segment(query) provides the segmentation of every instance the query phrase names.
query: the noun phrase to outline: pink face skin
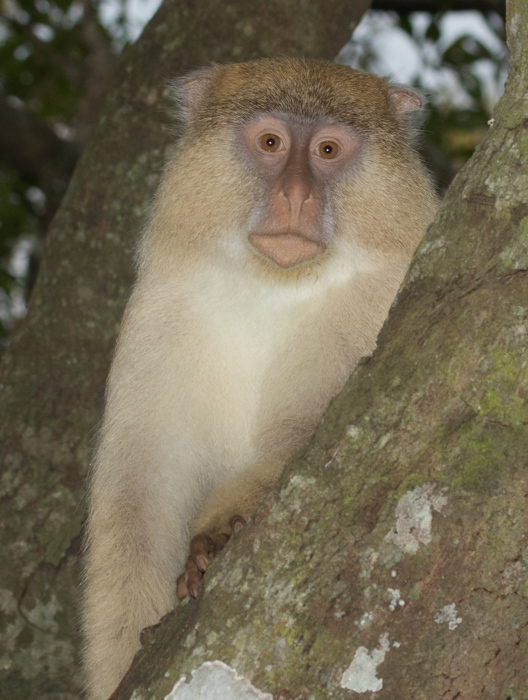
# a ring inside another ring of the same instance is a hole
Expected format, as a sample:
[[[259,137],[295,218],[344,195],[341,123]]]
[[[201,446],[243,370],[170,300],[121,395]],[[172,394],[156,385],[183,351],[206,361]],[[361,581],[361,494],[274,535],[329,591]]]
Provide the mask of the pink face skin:
[[[340,179],[357,160],[361,142],[358,135],[344,125],[332,123],[310,123],[284,116],[265,115],[254,119],[241,129],[245,149],[243,158],[263,179],[265,195],[251,216],[249,241],[256,251],[282,268],[289,268],[315,259],[323,253],[331,233],[331,217],[325,195],[325,188]]]

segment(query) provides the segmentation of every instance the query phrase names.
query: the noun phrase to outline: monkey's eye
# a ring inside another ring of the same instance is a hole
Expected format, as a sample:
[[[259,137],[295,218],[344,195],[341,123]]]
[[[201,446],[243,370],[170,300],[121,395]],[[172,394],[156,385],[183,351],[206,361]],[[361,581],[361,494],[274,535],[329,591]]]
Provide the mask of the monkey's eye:
[[[316,148],[316,154],[320,157],[328,160],[336,158],[340,153],[340,149],[337,143],[331,140],[327,140],[318,144]]]
[[[275,152],[282,149],[282,142],[279,136],[275,134],[270,133],[266,133],[259,138],[258,143],[261,149],[268,152]]]

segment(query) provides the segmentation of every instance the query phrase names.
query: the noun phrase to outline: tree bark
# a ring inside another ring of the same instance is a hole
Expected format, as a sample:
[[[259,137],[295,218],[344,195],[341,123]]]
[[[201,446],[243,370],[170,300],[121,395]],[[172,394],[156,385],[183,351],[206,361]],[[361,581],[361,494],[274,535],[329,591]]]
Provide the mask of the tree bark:
[[[528,150],[528,4],[522,0],[509,1],[508,30],[512,58],[506,92],[496,108],[489,134],[450,188],[436,220],[419,249],[372,358],[361,365],[332,405],[309,445],[292,462],[254,520],[231,543],[208,571],[198,601],[188,600],[168,616],[138,658],[113,699],[202,700],[224,697],[304,700],[366,698],[413,700],[496,698],[503,700],[528,697],[528,510],[528,186],[526,161]]]
[[[46,251],[25,322],[5,354],[0,371],[0,447],[2,455],[0,553],[0,696],[15,700],[43,698],[67,700],[78,696],[80,685],[76,627],[80,579],[77,561],[84,510],[83,491],[95,433],[101,411],[105,380],[120,319],[132,279],[133,247],[166,154],[174,140],[171,123],[163,105],[167,80],[199,65],[283,54],[332,59],[347,40],[369,2],[365,0],[350,5],[342,0],[307,0],[302,3],[280,0],[236,0],[228,5],[202,0],[166,0],[138,42],[124,53],[104,111],[77,168],[48,237]]]

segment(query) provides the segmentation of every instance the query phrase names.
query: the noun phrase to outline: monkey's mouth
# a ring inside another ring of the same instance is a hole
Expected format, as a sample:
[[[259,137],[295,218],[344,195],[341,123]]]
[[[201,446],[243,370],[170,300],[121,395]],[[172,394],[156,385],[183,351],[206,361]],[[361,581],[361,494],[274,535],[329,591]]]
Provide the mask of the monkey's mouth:
[[[283,233],[279,234],[249,234],[249,241],[254,248],[260,253],[282,268],[288,268],[313,260],[322,254],[325,250],[326,246],[321,242],[315,241],[297,233]]]

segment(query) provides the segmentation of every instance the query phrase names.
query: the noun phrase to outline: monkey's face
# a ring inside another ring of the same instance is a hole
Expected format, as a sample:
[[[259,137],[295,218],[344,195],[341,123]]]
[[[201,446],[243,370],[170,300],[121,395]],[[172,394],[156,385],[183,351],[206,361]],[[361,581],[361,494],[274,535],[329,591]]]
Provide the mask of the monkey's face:
[[[207,258],[212,269],[244,270],[257,279],[295,285],[300,278],[332,279],[382,268],[400,259],[405,265],[417,242],[417,235],[430,219],[430,195],[425,175],[409,144],[408,115],[420,108],[422,100],[408,89],[392,86],[385,80],[335,63],[264,59],[253,63],[217,66],[193,72],[174,85],[184,127],[176,158],[165,171],[151,228],[150,240],[158,235],[163,244],[154,250],[170,276],[172,261],[186,259],[201,267]],[[428,206],[409,206],[419,189],[425,197]]]
[[[360,139],[348,126],[328,121],[311,122],[283,114],[257,116],[235,130],[235,138],[240,146],[239,155],[260,182],[260,196],[251,213],[248,225],[248,241],[258,253],[283,269],[315,260],[323,254],[333,234],[333,219],[331,209],[331,193],[334,185],[345,176],[349,176],[360,155]]]

